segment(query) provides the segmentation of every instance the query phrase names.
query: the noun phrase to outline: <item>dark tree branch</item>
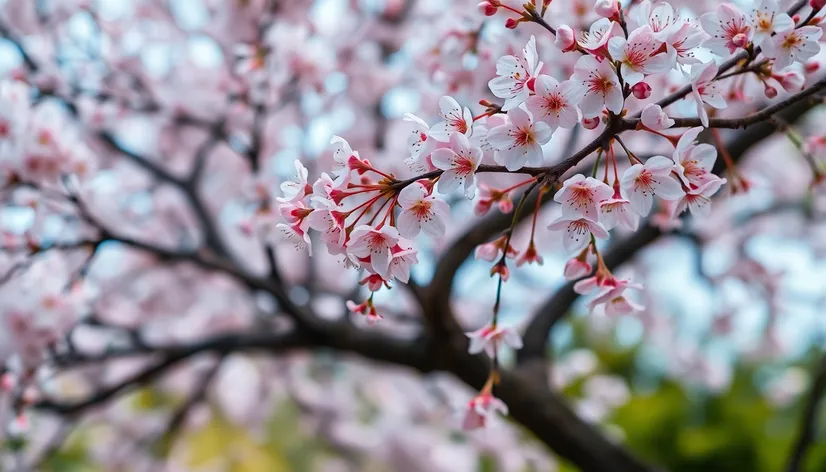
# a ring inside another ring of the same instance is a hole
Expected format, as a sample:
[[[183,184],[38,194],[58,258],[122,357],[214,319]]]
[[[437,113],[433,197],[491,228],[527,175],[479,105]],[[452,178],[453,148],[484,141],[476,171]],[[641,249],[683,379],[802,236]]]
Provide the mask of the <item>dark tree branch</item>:
[[[813,375],[813,381],[812,386],[807,398],[798,428],[797,438],[791,451],[786,468],[786,472],[798,472],[801,468],[807,452],[809,448],[815,440],[817,432],[816,429],[816,422],[820,415],[820,410],[823,396],[826,391],[826,355],[819,360],[817,368]]]

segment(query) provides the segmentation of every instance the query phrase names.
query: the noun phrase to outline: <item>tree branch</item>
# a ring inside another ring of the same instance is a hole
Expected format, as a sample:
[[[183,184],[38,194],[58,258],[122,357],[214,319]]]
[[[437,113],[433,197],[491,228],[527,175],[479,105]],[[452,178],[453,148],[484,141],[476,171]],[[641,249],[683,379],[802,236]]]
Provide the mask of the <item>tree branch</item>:
[[[813,376],[813,381],[811,389],[807,398],[798,428],[797,438],[790,454],[786,469],[787,472],[798,472],[802,465],[808,450],[814,441],[816,436],[816,421],[820,414],[820,409],[823,397],[826,392],[826,355],[820,359],[817,369]]]

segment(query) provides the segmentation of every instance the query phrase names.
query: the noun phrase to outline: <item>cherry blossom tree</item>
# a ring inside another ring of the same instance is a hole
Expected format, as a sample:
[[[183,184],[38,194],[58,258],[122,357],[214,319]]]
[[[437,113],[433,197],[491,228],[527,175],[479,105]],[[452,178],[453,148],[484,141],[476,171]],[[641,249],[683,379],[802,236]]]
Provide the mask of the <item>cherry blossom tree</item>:
[[[491,455],[501,470],[554,470],[562,460],[584,471],[654,471],[663,465],[625,443],[610,414],[628,401],[630,385],[618,376],[596,375],[588,354],[560,349],[560,329],[582,319],[594,333],[632,322],[657,375],[711,392],[731,385],[731,365],[712,357],[723,338],[734,357],[770,363],[797,355],[783,329],[788,324],[798,281],[767,260],[766,241],[793,241],[816,274],[810,310],[822,301],[826,195],[824,5],[820,0],[717,2],[585,0],[386,1],[194,0],[190,2],[54,0],[0,0],[0,165],[2,192],[0,272],[0,416],[3,428],[2,470],[39,470],[55,453],[82,443],[86,460],[108,470],[287,470],[262,458],[260,437],[272,413],[297,404],[301,416],[291,427],[322,438],[335,453],[304,466],[308,470],[362,470],[373,455],[396,470],[476,470],[481,456]],[[797,438],[788,454],[788,471],[799,470],[814,439],[819,398],[826,386],[826,369],[816,369]],[[196,431],[213,428],[228,449],[207,464],[197,463]],[[706,283],[702,298],[672,277],[691,264],[674,255],[687,246],[698,259],[693,277]],[[733,330],[735,320],[753,319],[756,304],[766,320],[760,329]],[[804,393],[769,386],[760,391],[777,399]],[[563,394],[564,387],[587,375],[577,399]],[[810,321],[797,330],[823,335],[823,322]],[[686,311],[691,328],[670,312]]]

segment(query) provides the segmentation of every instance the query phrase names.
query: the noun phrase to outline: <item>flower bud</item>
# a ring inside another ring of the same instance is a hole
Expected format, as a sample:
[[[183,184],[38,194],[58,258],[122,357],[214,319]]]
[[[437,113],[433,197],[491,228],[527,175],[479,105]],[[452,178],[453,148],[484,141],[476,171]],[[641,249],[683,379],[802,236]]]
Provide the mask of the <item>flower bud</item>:
[[[597,116],[593,118],[585,118],[582,120],[582,124],[585,129],[592,130],[598,127],[600,120]]]
[[[771,99],[775,98],[778,94],[778,90],[774,87],[768,84],[763,84],[765,85],[764,90],[765,96],[770,99]]]
[[[810,0],[810,6],[816,11],[826,7],[826,0]]]
[[[816,72],[820,69],[820,65],[818,61],[813,60],[808,62],[804,65],[804,69],[807,74],[811,74]]]
[[[509,29],[514,29],[518,26],[519,22],[519,20],[512,18],[508,18],[505,23],[505,27]]]
[[[748,38],[745,34],[739,33],[732,38],[732,43],[736,46],[741,48],[745,48],[748,44],[749,42]]]
[[[611,18],[618,14],[619,10],[619,2],[616,0],[597,0],[594,7],[594,11],[599,15],[606,18]]]
[[[478,3],[477,8],[480,12],[486,16],[492,16],[496,14],[498,10],[498,7],[493,5],[488,1],[485,1]]]
[[[566,279],[570,281],[579,279],[589,275],[592,271],[592,266],[581,256],[568,260],[564,269],[564,275]]]
[[[639,82],[633,86],[631,90],[635,98],[642,100],[649,98],[651,96],[652,90],[651,86],[645,82]]]
[[[564,52],[568,52],[574,50],[576,43],[574,31],[567,25],[561,25],[557,30],[555,42],[554,45]]]
[[[791,71],[784,73],[780,77],[775,77],[780,83],[783,88],[788,92],[796,92],[801,91],[805,83],[805,80],[802,74],[797,71]]]

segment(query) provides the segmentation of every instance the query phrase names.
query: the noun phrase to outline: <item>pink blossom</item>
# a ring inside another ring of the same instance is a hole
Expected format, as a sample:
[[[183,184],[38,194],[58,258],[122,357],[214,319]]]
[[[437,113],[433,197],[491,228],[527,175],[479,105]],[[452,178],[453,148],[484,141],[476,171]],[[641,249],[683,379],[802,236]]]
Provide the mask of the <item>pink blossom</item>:
[[[723,88],[714,80],[718,72],[718,65],[713,61],[708,62],[710,63],[693,65],[691,69],[691,75],[692,95],[695,101],[698,115],[704,127],[708,127],[709,121],[704,105],[706,103],[717,109],[723,109],[728,106],[723,96]]]
[[[698,46],[706,40],[707,36],[700,26],[694,20],[683,22],[679,27],[671,33],[665,41],[667,52],[676,56],[676,63],[683,65],[688,65],[700,62],[695,56],[695,52]]]
[[[636,231],[639,223],[639,214],[633,209],[629,200],[622,198],[618,187],[611,198],[604,200],[599,203],[599,221],[609,231],[617,226],[621,226],[632,231]]]
[[[462,108],[456,100],[449,96],[444,96],[439,99],[440,115],[443,121],[437,123],[430,128],[429,134],[434,140],[442,142],[449,142],[453,133],[469,136],[472,132],[473,116],[468,107]]]
[[[554,44],[558,48],[563,52],[569,52],[576,49],[576,44],[575,34],[572,28],[567,25],[562,25],[557,28],[557,32]]]
[[[600,202],[609,198],[613,195],[613,190],[606,184],[592,177],[586,177],[581,174],[577,174],[563,181],[563,186],[554,196],[554,200],[562,204],[562,216],[568,218],[574,219],[584,217],[593,221],[598,221],[598,207]]]
[[[362,225],[355,228],[351,234],[347,247],[348,252],[358,257],[364,258],[369,257],[371,266],[374,271],[386,279],[389,277],[389,272],[391,256],[391,248],[396,245],[399,240],[399,234],[397,229],[391,226],[384,226],[379,229],[366,225]]]
[[[685,185],[693,184],[698,187],[709,181],[717,178],[711,172],[717,157],[717,151],[715,147],[706,143],[697,144],[696,139],[703,128],[693,128],[684,133],[680,139],[675,149],[673,157],[677,173]]]
[[[278,200],[284,202],[291,202],[303,199],[308,193],[312,193],[313,189],[308,183],[308,171],[300,161],[296,160],[294,164],[297,173],[290,179],[281,183],[280,188],[284,196],[283,198],[279,198]]]
[[[470,340],[468,351],[471,354],[477,354],[484,351],[493,358],[498,350],[503,344],[513,349],[517,350],[522,348],[522,339],[512,328],[489,324],[477,330],[466,334]]]
[[[516,266],[520,267],[525,264],[532,264],[543,265],[544,261],[543,257],[537,251],[535,243],[531,241],[525,251],[517,258],[516,262]]]
[[[548,229],[554,231],[561,230],[565,230],[563,238],[563,246],[567,253],[574,253],[582,250],[590,244],[592,235],[598,239],[609,239],[609,234],[601,224],[586,218],[571,219],[564,216],[549,224]]]
[[[581,56],[575,66],[575,72],[572,80],[579,82],[585,90],[583,98],[580,103],[580,108],[585,118],[593,118],[599,116],[605,108],[616,114],[620,113],[623,108],[623,96],[619,80],[613,67],[608,60],[599,61],[591,56]]]
[[[648,104],[643,110],[641,114],[641,121],[644,126],[652,130],[661,130],[671,128],[676,122],[666,114],[659,105],[653,104]]]
[[[471,199],[475,193],[476,181],[475,173],[481,162],[482,156],[482,150],[477,146],[472,146],[465,135],[457,132],[450,135],[450,148],[441,148],[434,151],[431,155],[431,160],[436,167],[444,171],[440,177],[437,186],[438,191],[444,194],[452,192],[460,187],[464,188],[464,194]]]
[[[750,19],[754,27],[754,42],[757,46],[761,46],[765,48],[765,44],[771,37],[776,32],[789,30],[794,28],[794,22],[790,16],[783,12],[779,12],[779,5],[777,0],[761,0],[751,9]]]
[[[405,113],[404,120],[414,124],[414,129],[412,130],[407,143],[410,156],[405,162],[412,168],[425,170],[425,166],[421,163],[432,151],[436,145],[434,139],[428,135],[430,129],[426,122],[420,118],[410,113]]]
[[[779,32],[768,40],[764,41],[763,46],[763,52],[766,57],[774,59],[774,70],[780,70],[785,69],[795,62],[804,63],[816,55],[820,52],[820,46],[817,40],[823,35],[823,30],[816,26],[803,26],[802,28]]]
[[[538,58],[535,36],[532,36],[522,51],[522,57],[508,55],[499,58],[496,64],[497,77],[489,81],[490,91],[497,97],[505,99],[502,110],[507,111],[516,107],[525,101],[530,96],[529,82],[536,78],[543,64]]]
[[[484,260],[489,262],[493,262],[501,257],[508,239],[507,236],[503,235],[495,240],[488,243],[481,244],[474,249],[474,257],[480,260]],[[507,257],[514,258],[518,252],[508,243],[507,250]]]
[[[551,128],[543,122],[534,122],[529,114],[522,109],[516,108],[508,112],[509,123],[496,127],[489,131],[488,141],[496,150],[494,157],[496,162],[512,171],[517,170],[526,165],[541,166],[544,160],[541,146],[549,141],[553,132]]]
[[[692,215],[700,217],[709,217],[711,210],[711,202],[710,198],[727,182],[727,179],[714,177],[699,186],[691,185],[689,190],[680,198],[675,209],[675,216],[689,209]]]
[[[587,256],[587,252],[583,252],[581,255],[571,259],[566,262],[564,270],[564,275],[565,279],[570,281],[577,280],[590,274],[593,269],[591,265],[584,256]]]
[[[601,18],[591,25],[588,32],[582,32],[580,37],[578,43],[582,48],[598,56],[604,56],[607,52],[606,47],[610,38],[622,34],[622,30],[619,24],[606,18]]]
[[[620,4],[618,0],[596,0],[594,7],[594,11],[599,15],[605,18],[611,18],[615,17],[618,13],[620,8]]]
[[[736,5],[726,2],[719,5],[716,12],[709,12],[699,16],[703,29],[712,37],[702,44],[711,50],[711,52],[724,57],[734,53],[737,49],[744,48],[752,41],[754,30],[750,21],[742,11]]]
[[[608,49],[613,59],[621,63],[621,74],[626,83],[632,86],[643,80],[646,75],[668,72],[674,66],[676,58],[674,54],[669,54],[668,52],[656,54],[660,44],[654,37],[653,32],[649,26],[645,25],[631,32],[627,40],[620,36],[612,37],[608,43]]]
[[[390,263],[390,274],[396,279],[403,283],[409,283],[410,271],[412,266],[419,262],[417,257],[418,251],[402,240],[397,245],[392,248],[392,257]]]
[[[348,300],[346,303],[348,310],[355,314],[363,315],[366,319],[368,324],[372,325],[384,318],[378,311],[372,301],[372,298],[370,298],[361,304],[355,304],[355,302]]]
[[[679,182],[671,176],[674,166],[674,162],[663,156],[653,156],[643,164],[635,164],[624,173],[621,180],[622,195],[631,202],[631,208],[641,216],[647,216],[650,212],[653,202],[654,194],[666,200],[675,200],[684,195]]]
[[[673,33],[679,26],[680,16],[668,2],[658,2],[652,9],[652,2],[649,0],[643,0],[632,13],[631,17],[635,20],[638,26],[647,26],[651,29],[654,39],[660,42],[665,42],[669,35]]]
[[[415,237],[421,230],[431,237],[439,237],[444,236],[446,221],[449,217],[450,209],[446,202],[432,195],[428,195],[426,189],[417,182],[404,188],[399,194],[398,202],[402,209],[397,220],[397,225],[400,235],[407,238]]]
[[[292,224],[278,223],[275,228],[279,236],[285,241],[293,245],[296,251],[308,251],[309,255],[312,255],[312,245],[310,237],[305,228],[300,224]]]
[[[539,75],[536,80],[535,86],[536,94],[527,99],[526,107],[535,120],[544,122],[553,129],[560,127],[568,129],[573,128],[578,123],[580,118],[579,111],[576,106],[582,98],[581,94],[582,88],[570,80],[560,83],[553,78],[546,75]]]
[[[485,427],[489,419],[497,413],[504,415],[508,414],[508,408],[502,401],[495,397],[488,391],[484,391],[469,401],[465,413],[462,424],[463,430],[471,430]]]

